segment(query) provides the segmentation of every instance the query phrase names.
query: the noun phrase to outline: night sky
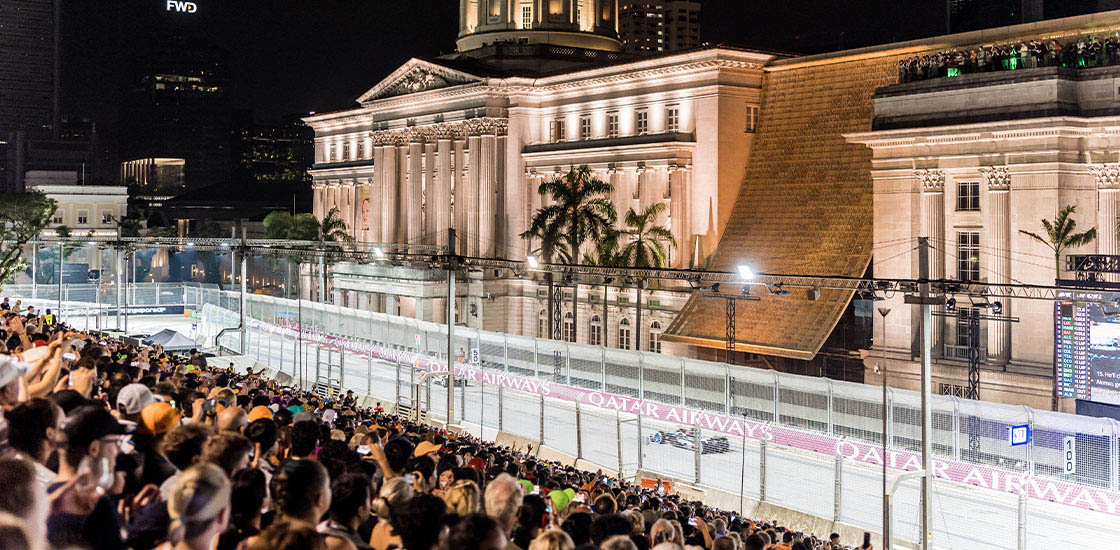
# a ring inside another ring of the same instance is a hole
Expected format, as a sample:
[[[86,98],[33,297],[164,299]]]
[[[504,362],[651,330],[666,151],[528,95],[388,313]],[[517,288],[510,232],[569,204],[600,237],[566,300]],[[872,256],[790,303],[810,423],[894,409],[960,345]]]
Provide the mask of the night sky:
[[[200,9],[194,15],[168,14],[164,8],[165,0],[117,0],[107,3],[84,0],[64,0],[64,86],[72,104],[95,106],[103,100],[101,89],[139,34],[152,32],[151,18],[187,30],[195,36],[228,51],[233,107],[252,109],[260,119],[348,108],[356,97],[411,57],[435,56],[454,51],[458,16],[458,0],[195,0]],[[803,53],[834,50],[940,34],[944,25],[944,0],[704,0],[702,11],[703,41]]]

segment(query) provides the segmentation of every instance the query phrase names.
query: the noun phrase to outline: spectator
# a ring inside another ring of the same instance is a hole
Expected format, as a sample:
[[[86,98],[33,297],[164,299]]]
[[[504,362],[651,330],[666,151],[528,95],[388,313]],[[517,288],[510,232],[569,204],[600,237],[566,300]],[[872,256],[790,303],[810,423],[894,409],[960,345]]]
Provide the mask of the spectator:
[[[522,501],[522,487],[510,474],[503,473],[489,483],[486,488],[484,497],[487,514],[496,520],[504,535],[508,536],[513,530],[516,517]],[[511,544],[510,549],[515,547]]]
[[[241,407],[235,406],[229,406],[222,410],[217,417],[217,428],[219,432],[225,432],[241,434],[249,421],[248,417]]]
[[[387,550],[394,545],[399,545],[402,541],[391,524],[392,511],[399,508],[413,497],[412,487],[404,478],[398,477],[386,481],[381,488],[380,497],[373,503],[373,510],[379,520],[371,533],[370,546],[377,550]]]
[[[394,529],[401,539],[403,550],[431,550],[447,536],[446,529],[437,527],[442,525],[442,519],[446,510],[446,506],[442,499],[430,494],[418,494],[392,511],[392,522]]]
[[[55,479],[56,474],[45,465],[55,447],[54,443],[60,430],[61,409],[51,400],[43,398],[35,398],[18,405],[3,413],[9,424],[8,444],[9,448],[4,456],[28,461],[34,466],[35,476],[44,488]]]
[[[247,550],[328,550],[323,537],[316,531],[314,525],[295,519],[284,519],[269,526],[260,536],[249,539],[246,545]]]
[[[575,545],[572,539],[564,530],[554,529],[550,529],[539,534],[529,545],[528,550],[575,550]]]
[[[637,550],[637,547],[628,535],[614,535],[605,541],[601,546],[601,550]]]
[[[758,533],[756,533],[747,537],[744,541],[744,550],[765,550],[768,545],[768,540]]]
[[[491,517],[484,514],[470,514],[463,518],[449,535],[446,547],[451,548],[469,550],[503,550],[508,547],[508,542],[498,522]]]
[[[24,525],[24,535],[29,541],[32,548],[45,548],[47,541],[45,528],[48,515],[48,506],[46,489],[35,476],[34,467],[29,461],[9,458],[2,458],[0,465],[0,512],[12,517]],[[72,489],[57,497],[57,506],[63,508],[88,507],[89,501],[80,499],[80,495]],[[7,548],[1,544],[0,548]]]
[[[319,524],[317,530],[324,535],[329,535],[328,546],[331,550],[366,550],[371,547],[358,535],[358,529],[370,515],[370,483],[368,478],[357,474],[344,474],[333,481],[331,488],[332,495],[329,518]]]
[[[456,514],[461,517],[480,512],[481,508],[481,492],[478,486],[474,481],[465,479],[454,482],[443,497],[448,507],[448,512]]]
[[[222,470],[212,464],[200,464],[191,467],[180,476],[172,493],[172,497],[167,503],[168,513],[171,520],[167,542],[159,549],[168,550],[173,548],[177,550],[209,550],[213,547],[215,540],[225,529],[228,523],[230,514],[230,484]]]
[[[243,436],[229,432],[223,432],[212,436],[203,444],[200,460],[218,466],[230,477],[235,473],[247,467],[249,463],[249,456],[253,449],[252,444]]]
[[[313,421],[308,420],[294,423],[291,430],[291,439],[290,458],[297,459],[313,458],[319,444],[320,430],[318,425]]]
[[[170,499],[172,489],[181,472],[196,463],[201,455],[203,446],[211,434],[210,428],[202,424],[194,423],[179,425],[166,434],[158,446],[160,452],[178,472],[162,483],[160,487],[161,498],[166,501]]]
[[[539,533],[542,525],[542,521],[547,511],[544,500],[540,496],[531,494],[523,497],[517,518],[517,526],[514,531],[512,541],[518,548],[527,548],[529,544]]]
[[[592,518],[590,514],[583,512],[576,512],[568,515],[568,516],[561,525],[561,529],[570,536],[577,549],[582,549],[591,547],[592,543],[591,534]]]
[[[261,513],[267,497],[267,483],[264,473],[257,469],[248,468],[238,471],[231,480],[230,508],[232,512],[227,529],[220,536],[217,546],[217,550],[236,550],[241,542],[248,538],[259,534],[261,527]]]

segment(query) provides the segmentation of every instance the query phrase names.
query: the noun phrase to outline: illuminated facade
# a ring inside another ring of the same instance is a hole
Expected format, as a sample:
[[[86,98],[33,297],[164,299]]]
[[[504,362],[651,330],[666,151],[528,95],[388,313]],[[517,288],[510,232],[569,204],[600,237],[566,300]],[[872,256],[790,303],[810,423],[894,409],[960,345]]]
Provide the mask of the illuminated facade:
[[[358,98],[357,108],[307,117],[306,122],[315,130],[314,213],[321,217],[336,206],[359,242],[446,244],[448,227],[457,229],[458,250],[466,255],[523,259],[533,246],[520,237],[542,202],[536,187],[575,166],[588,166],[595,176],[614,185],[613,201],[620,214],[661,201],[668,206],[659,223],[670,228],[679,246],[670,253],[673,267],[687,267],[707,256],[718,241],[746,170],[760,95],[762,67],[772,55],[758,52],[717,48],[637,60],[620,54],[615,26],[616,2],[579,0],[516,2],[463,0],[459,53],[439,59],[413,59]],[[362,265],[336,271],[333,283],[338,303],[441,320],[440,290],[390,284],[388,275],[362,272]],[[465,287],[479,289],[467,309],[496,308],[503,313],[484,317],[487,329],[535,335],[543,299],[529,281],[489,281]],[[618,308],[607,313],[608,326],[594,326],[603,290],[580,288],[575,339],[616,345],[628,339],[625,327],[635,325],[633,289],[611,289],[607,302]],[[642,334],[664,328],[688,295],[669,291],[645,293]]]

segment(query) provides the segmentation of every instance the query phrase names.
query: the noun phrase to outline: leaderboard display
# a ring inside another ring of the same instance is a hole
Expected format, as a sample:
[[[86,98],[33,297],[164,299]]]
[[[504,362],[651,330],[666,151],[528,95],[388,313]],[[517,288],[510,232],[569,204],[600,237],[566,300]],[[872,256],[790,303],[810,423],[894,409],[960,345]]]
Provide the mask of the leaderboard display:
[[[1055,305],[1055,371],[1059,396],[1110,404],[1120,405],[1120,307],[1114,302],[1085,301],[1073,299],[1057,301]],[[1099,300],[1104,297],[1097,294],[1085,297]]]

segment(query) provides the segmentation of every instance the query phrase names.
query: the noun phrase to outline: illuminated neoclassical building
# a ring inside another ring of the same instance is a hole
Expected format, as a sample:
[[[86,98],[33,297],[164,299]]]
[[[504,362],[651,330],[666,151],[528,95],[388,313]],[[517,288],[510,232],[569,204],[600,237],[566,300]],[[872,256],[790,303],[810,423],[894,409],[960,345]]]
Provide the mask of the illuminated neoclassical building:
[[[671,265],[684,268],[705,258],[718,242],[745,174],[759,103],[763,65],[773,56],[766,53],[717,47],[642,59],[623,54],[617,35],[617,3],[613,0],[462,0],[458,52],[435,59],[413,58],[360,96],[354,108],[305,118],[315,131],[314,212],[321,217],[337,206],[358,241],[445,244],[448,227],[456,228],[460,253],[522,260],[532,245],[519,237],[541,204],[536,186],[574,166],[587,166],[615,188],[612,198],[620,213],[663,201],[668,207],[661,221],[681,245],[672,252]],[[370,266],[342,266],[332,274],[335,303],[442,321],[441,288],[397,284],[391,274]],[[671,292],[647,293],[642,327],[634,326],[632,288],[607,297],[609,326],[592,325],[603,304],[598,291],[581,289],[575,336],[581,342],[627,343],[624,320],[643,335],[660,332],[688,296]],[[502,314],[471,317],[467,323],[516,333],[537,334],[541,305],[536,286],[523,281],[488,281],[469,286],[461,312],[499,307]]]

